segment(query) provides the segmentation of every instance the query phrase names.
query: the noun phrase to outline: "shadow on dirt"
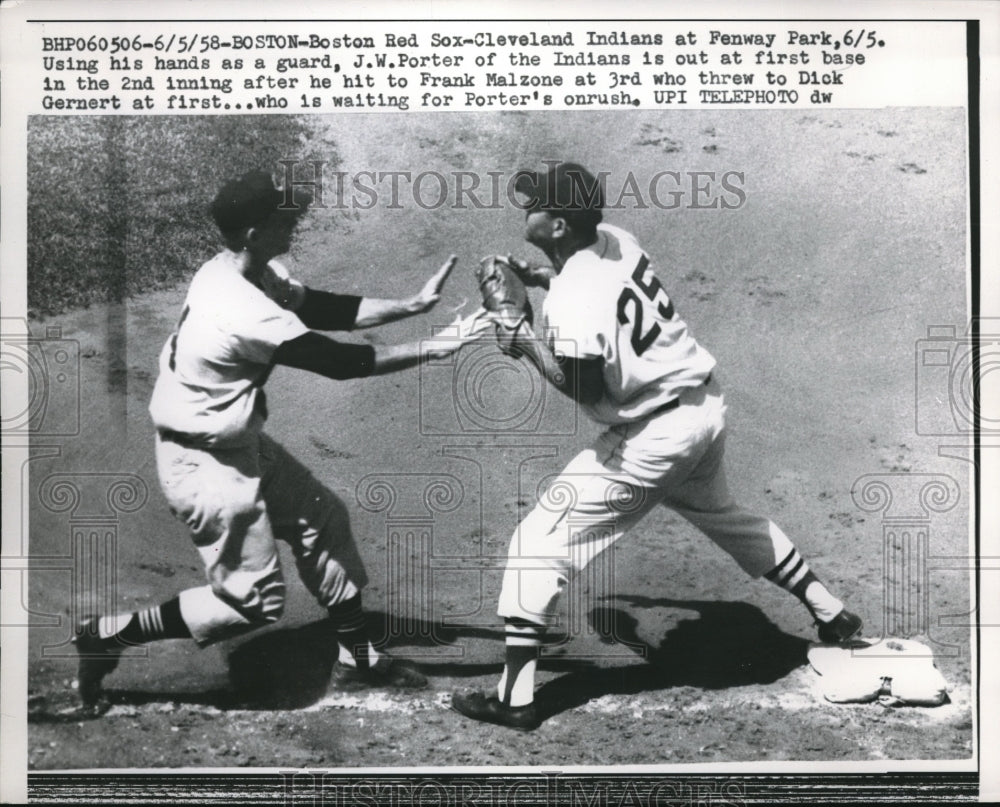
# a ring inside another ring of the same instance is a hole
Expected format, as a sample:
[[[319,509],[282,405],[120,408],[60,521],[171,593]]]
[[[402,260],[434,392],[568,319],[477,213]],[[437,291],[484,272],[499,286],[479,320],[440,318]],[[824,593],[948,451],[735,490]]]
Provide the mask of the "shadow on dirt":
[[[631,645],[647,663],[609,668],[588,666],[547,682],[536,692],[536,702],[544,719],[607,694],[631,694],[683,686],[711,689],[773,683],[807,663],[808,640],[784,633],[757,607],[745,603],[622,596],[612,603],[593,609],[589,615],[591,624],[605,642]],[[644,641],[637,634],[637,620],[617,604],[627,604],[639,608],[667,607],[692,610],[698,612],[698,619],[685,619],[669,630],[656,646]]]
[[[806,663],[807,640],[781,632],[759,608],[746,603],[621,597],[590,612],[590,623],[604,642],[628,646],[644,662],[606,667],[593,660],[544,656],[539,665],[546,670],[567,673],[540,687],[538,704],[551,715],[605,694],[629,694],[681,686],[714,689],[775,682]],[[242,644],[229,656],[230,675],[237,700],[263,708],[301,708],[323,698],[336,656],[336,646],[324,621],[292,629],[268,631]],[[438,648],[469,638],[488,639],[502,643],[502,630],[468,627],[448,628],[412,621],[406,631],[391,630],[392,644]],[[695,611],[699,617],[678,622],[654,645],[637,636],[637,621],[623,606],[639,609],[661,607]],[[479,663],[443,656],[418,662],[430,677],[475,677],[499,673],[502,665],[502,644],[495,662]],[[373,636],[386,626],[383,614],[370,614]]]
[[[273,630],[254,636],[231,652],[228,660],[230,680],[236,700],[243,704],[243,708],[284,709],[302,708],[318,701],[326,694],[331,673],[338,654],[338,647],[328,622],[322,620],[295,628]],[[437,662],[438,652],[427,652],[425,661],[420,652],[413,653],[412,648],[426,648],[435,651],[454,645],[462,638],[486,638],[503,642],[503,630],[474,627],[452,627],[413,618],[400,625],[396,619],[377,612],[367,612],[369,633],[378,648],[388,645],[388,651],[393,653],[393,646],[404,645],[409,651],[398,655],[411,659],[429,675],[445,674],[469,676],[490,674],[499,670],[499,662],[487,664]],[[451,657],[457,659],[462,655],[460,647]]]
[[[683,686],[714,689],[775,682],[806,663],[807,640],[781,632],[757,607],[744,603],[621,596],[590,611],[590,625],[602,642],[624,646],[637,657],[623,665],[609,666],[598,658],[560,658],[557,653],[544,654],[539,666],[546,671],[566,673],[540,687],[536,701],[546,718],[607,694],[634,694]],[[278,628],[256,634],[233,649],[228,658],[230,688],[182,693],[108,689],[105,694],[109,705],[138,706],[159,703],[203,705],[223,709],[295,709],[310,706],[325,696],[338,647],[325,619],[293,628]],[[502,667],[502,629],[470,626],[450,627],[412,619],[403,626],[383,613],[368,612],[370,634],[407,648],[408,653],[431,678],[438,677],[474,678],[499,673]],[[638,621],[625,607],[632,609],[671,608],[695,611],[698,618],[680,620],[655,645],[641,638],[637,631]],[[461,639],[486,639],[497,643],[496,660],[485,663],[462,660]],[[55,710],[53,702],[29,714],[29,722],[69,722],[89,717],[75,710]],[[567,638],[555,632],[549,639],[557,646]],[[411,648],[429,648],[423,659]],[[458,646],[450,657],[445,648]]]

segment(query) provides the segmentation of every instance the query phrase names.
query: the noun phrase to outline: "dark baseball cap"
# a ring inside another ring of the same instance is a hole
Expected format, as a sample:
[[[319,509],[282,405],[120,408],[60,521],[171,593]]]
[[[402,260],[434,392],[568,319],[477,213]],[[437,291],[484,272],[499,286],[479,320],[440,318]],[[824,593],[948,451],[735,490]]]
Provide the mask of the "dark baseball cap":
[[[552,213],[566,219],[571,226],[595,226],[602,221],[602,210],[605,204],[602,183],[580,164],[571,162],[549,163],[548,169],[543,172],[524,170],[518,171],[515,177],[515,190],[528,198],[528,209]]]
[[[304,214],[312,200],[310,195],[300,188],[281,190],[276,187],[269,173],[257,169],[238,178],[227,181],[218,192],[211,206],[211,214],[221,232],[233,232],[262,224],[278,209],[298,217]]]

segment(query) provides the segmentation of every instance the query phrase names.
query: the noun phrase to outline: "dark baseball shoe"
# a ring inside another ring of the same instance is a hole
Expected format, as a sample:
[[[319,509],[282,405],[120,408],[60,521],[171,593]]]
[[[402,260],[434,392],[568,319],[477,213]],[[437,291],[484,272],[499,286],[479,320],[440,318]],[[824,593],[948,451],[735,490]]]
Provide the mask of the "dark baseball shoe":
[[[501,725],[521,731],[532,731],[541,724],[534,703],[519,707],[511,707],[500,702],[497,696],[488,696],[480,692],[466,694],[454,693],[451,704],[452,709],[471,719]]]
[[[859,635],[863,626],[862,618],[844,608],[838,615],[828,622],[820,622],[818,626],[818,634],[820,642],[826,644],[846,644]]]
[[[427,687],[428,679],[414,666],[388,656],[384,655],[379,658],[374,667],[363,669],[347,666],[339,661],[335,663],[331,674],[330,685],[333,690],[352,691],[368,688],[384,688],[417,689]]]
[[[117,668],[123,648],[120,644],[100,638],[98,630],[98,616],[88,615],[76,624],[72,641],[78,653],[78,690],[83,710],[96,715],[105,712],[110,705],[104,695],[102,685],[103,679]]]

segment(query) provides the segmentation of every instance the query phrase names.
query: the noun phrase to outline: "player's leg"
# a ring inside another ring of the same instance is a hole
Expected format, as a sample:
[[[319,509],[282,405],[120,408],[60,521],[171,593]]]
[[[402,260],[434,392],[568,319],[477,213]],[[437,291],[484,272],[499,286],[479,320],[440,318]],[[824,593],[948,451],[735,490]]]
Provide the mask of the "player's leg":
[[[112,616],[86,615],[74,627],[73,641],[78,655],[77,687],[84,709],[100,713],[109,705],[103,698],[102,680],[117,668],[121,653],[128,647],[160,639],[187,638],[191,635],[180,614],[179,597],[174,597],[164,603],[131,613]]]
[[[699,529],[731,556],[752,578],[764,577],[794,595],[804,604],[818,624],[821,642],[845,642],[859,633],[862,626],[861,619],[845,609],[844,604],[818,578],[786,534],[771,520],[751,513],[734,502],[727,487],[724,460],[725,432],[723,430],[710,445],[698,465],[684,481],[671,487],[663,502]]]
[[[691,522],[734,558],[753,577],[766,577],[795,595],[805,604],[819,624],[821,641],[844,641],[861,631],[861,619],[844,609],[843,604],[820,582],[785,534],[771,521],[748,512],[733,502],[726,481],[724,462],[726,406],[718,381],[713,379],[707,384],[684,392],[677,408],[635,427],[617,454],[621,468],[649,484],[656,484],[663,493],[663,503]]]
[[[169,441],[158,441],[157,456],[161,485],[173,512],[187,524],[204,563],[209,584],[189,589],[158,605],[130,613],[111,615],[87,615],[75,628],[75,641],[80,658],[78,677],[81,699],[87,708],[100,708],[102,679],[116,668],[121,653],[129,647],[160,640],[192,637],[202,646],[233,637],[280,618],[284,602],[284,586],[270,524],[259,492],[259,473],[255,448],[213,453],[183,447]]]
[[[560,596],[574,576],[617,540],[660,501],[658,490],[643,485],[608,461],[613,453],[602,443],[600,455],[593,447],[580,453],[550,485],[532,512],[520,523],[512,538],[497,612],[505,619],[505,665],[495,694],[455,694],[452,707],[466,716],[519,729],[532,729],[539,723],[534,705],[534,682],[538,655],[546,629],[554,617]]]
[[[273,439],[262,434],[260,451],[263,469],[262,490],[275,535],[291,546],[302,582],[321,605],[327,609],[332,636],[338,643],[339,659],[334,671],[334,683],[344,687],[355,685],[381,685],[414,688],[427,685],[426,677],[412,666],[396,660],[373,645],[362,604],[362,590],[369,580],[352,534],[347,507],[333,492],[319,482],[309,470]]]

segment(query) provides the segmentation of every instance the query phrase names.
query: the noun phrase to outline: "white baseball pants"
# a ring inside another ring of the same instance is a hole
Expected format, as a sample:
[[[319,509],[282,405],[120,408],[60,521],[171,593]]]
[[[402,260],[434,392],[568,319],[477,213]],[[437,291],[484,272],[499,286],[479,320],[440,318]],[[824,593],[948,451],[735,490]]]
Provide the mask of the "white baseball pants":
[[[187,524],[206,571],[209,584],[180,593],[181,614],[195,640],[202,646],[238,635],[279,618],[284,608],[285,589],[275,541],[277,537],[291,545],[301,580],[324,608],[354,597],[368,581],[351,533],[347,511],[340,499],[274,440],[261,434],[257,443],[243,448],[203,450],[156,437],[156,458],[161,487],[174,514]]]
[[[553,482],[513,535],[497,611],[501,617],[516,617],[541,625],[552,623],[559,598],[572,575],[582,570],[658,504],[667,506],[693,524],[730,555],[750,576],[759,577],[773,568],[794,548],[790,540],[771,520],[748,513],[733,501],[727,486],[724,467],[725,403],[716,379],[706,385],[683,392],[678,407],[636,423],[613,427],[598,437],[592,446],[579,453]]]

